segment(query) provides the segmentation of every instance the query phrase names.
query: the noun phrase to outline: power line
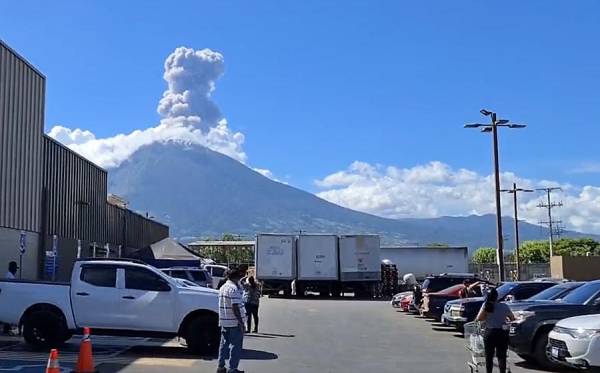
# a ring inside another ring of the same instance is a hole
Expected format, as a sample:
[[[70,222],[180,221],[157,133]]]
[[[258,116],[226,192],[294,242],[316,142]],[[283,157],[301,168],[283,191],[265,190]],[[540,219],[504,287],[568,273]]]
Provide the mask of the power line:
[[[563,230],[562,225],[562,221],[558,220],[553,220],[552,215],[552,209],[558,207],[562,207],[564,203],[560,202],[556,202],[552,201],[551,196],[552,191],[562,191],[562,188],[558,187],[549,187],[545,188],[539,188],[535,190],[546,192],[547,202],[541,202],[536,206],[539,208],[547,208],[548,220],[546,221],[540,221],[539,223],[543,225],[547,225],[549,233],[549,254],[551,259],[553,255],[553,250],[554,236],[559,237],[562,233]]]

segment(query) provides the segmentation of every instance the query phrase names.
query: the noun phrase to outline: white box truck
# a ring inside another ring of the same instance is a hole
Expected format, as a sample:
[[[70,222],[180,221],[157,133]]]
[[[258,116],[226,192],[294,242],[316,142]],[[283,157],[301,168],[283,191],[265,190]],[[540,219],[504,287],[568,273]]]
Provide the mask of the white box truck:
[[[381,248],[381,260],[388,260],[397,266],[400,277],[408,273],[414,274],[417,280],[422,281],[429,275],[433,274],[452,273],[465,273],[469,272],[468,263],[468,251],[467,247],[413,247],[391,246],[385,246]]]
[[[297,295],[303,295],[305,291],[319,292],[321,296],[339,295],[340,291],[339,284],[338,236],[329,234],[314,234],[308,235],[302,234],[298,236],[297,247],[297,260],[298,268],[297,272],[296,291]]]
[[[268,234],[262,233],[257,235],[255,251],[256,278],[262,282],[263,286],[263,293],[267,294],[272,293],[277,293],[282,290],[287,294],[291,294],[291,282],[296,279],[296,236],[288,234]]]
[[[339,237],[339,248],[340,280],[344,291],[348,290],[352,290],[356,296],[370,296],[374,295],[378,284],[381,280],[380,239],[378,235],[344,235]]]

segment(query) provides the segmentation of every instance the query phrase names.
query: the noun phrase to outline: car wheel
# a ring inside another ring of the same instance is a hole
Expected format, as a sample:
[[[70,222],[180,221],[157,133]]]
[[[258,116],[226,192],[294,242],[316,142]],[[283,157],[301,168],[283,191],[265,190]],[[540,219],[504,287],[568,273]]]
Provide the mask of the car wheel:
[[[218,350],[220,339],[220,335],[217,317],[213,316],[202,315],[197,317],[189,323],[185,337],[189,351],[195,354],[212,354],[217,352]]]
[[[547,347],[549,331],[541,331],[537,337],[534,343],[534,352],[533,356],[537,364],[541,367],[547,370],[551,370],[557,367],[549,358],[547,351]]]
[[[55,311],[49,310],[40,310],[29,313],[23,323],[23,336],[26,342],[35,348],[53,348],[58,346],[65,341],[64,337],[68,335],[69,332],[67,328],[66,323],[63,317]]]

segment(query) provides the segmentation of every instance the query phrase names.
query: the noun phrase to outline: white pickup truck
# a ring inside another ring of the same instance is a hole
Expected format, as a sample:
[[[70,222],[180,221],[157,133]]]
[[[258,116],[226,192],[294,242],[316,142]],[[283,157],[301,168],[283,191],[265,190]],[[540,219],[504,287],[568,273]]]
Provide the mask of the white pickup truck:
[[[185,286],[153,267],[137,261],[108,259],[102,260],[88,259],[75,262],[70,284],[8,280],[0,280],[0,321],[22,327],[25,342],[37,347],[53,347],[68,340],[74,332],[88,326],[95,334],[127,336],[170,337],[178,336],[185,339],[190,350],[199,354],[216,351],[219,342],[218,313],[218,291],[206,288]]]

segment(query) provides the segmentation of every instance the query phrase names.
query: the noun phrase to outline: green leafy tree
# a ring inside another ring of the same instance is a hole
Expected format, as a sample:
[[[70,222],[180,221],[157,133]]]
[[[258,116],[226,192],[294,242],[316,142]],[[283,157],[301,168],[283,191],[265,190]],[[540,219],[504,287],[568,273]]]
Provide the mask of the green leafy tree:
[[[562,256],[580,256],[591,255],[596,256],[600,255],[600,243],[590,238],[579,238],[575,239],[571,238],[564,238],[554,242],[553,249],[553,255]],[[550,252],[548,240],[541,240],[539,241],[528,241],[523,244],[520,249],[520,261],[524,263],[545,263],[549,262],[549,258]]]
[[[473,253],[472,258],[473,263],[481,264],[492,263],[496,263],[496,249],[494,248],[488,247],[484,247],[478,249]]]

